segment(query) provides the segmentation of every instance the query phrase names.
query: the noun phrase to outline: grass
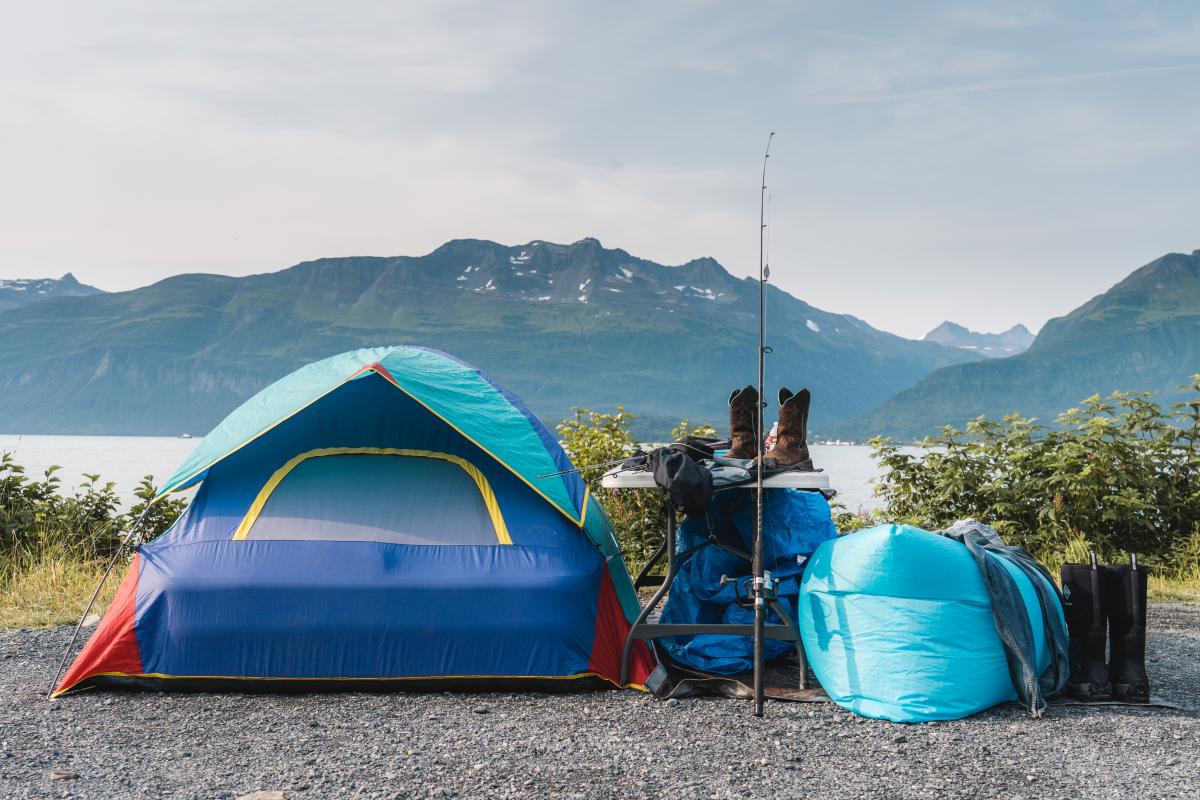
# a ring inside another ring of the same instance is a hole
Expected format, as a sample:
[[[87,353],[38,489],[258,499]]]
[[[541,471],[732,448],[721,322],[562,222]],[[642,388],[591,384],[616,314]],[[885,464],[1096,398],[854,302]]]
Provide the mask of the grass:
[[[1188,578],[1178,579],[1150,576],[1148,583],[1148,598],[1150,602],[1200,602],[1200,574],[1195,574]]]
[[[45,627],[77,623],[102,574],[105,565],[100,562],[81,561],[68,557],[43,556],[34,562],[15,565],[0,583],[0,628],[25,627]],[[102,613],[110,604],[123,575],[124,567],[117,567],[108,579],[92,613]]]
[[[35,562],[17,566],[0,583],[0,628],[31,627],[46,627],[77,623],[104,569],[103,562],[81,562],[72,558],[45,556]],[[1200,574],[1187,579],[1173,579],[1151,576],[1149,582],[1149,601],[1154,602],[1200,602]],[[111,602],[127,566],[119,565],[107,581],[93,611],[101,615]]]
[[[186,505],[184,500],[166,500],[147,507],[156,490],[150,476],[144,477],[133,493],[140,502],[124,512],[113,482],[102,482],[99,475],[86,473],[71,495],[62,492],[57,467],[48,467],[40,477],[30,477],[8,452],[0,451],[0,627],[45,627],[78,622],[123,532],[132,530],[136,519],[140,524],[137,533],[147,541],[167,529]],[[115,566],[92,612],[101,614],[110,604],[130,561]]]

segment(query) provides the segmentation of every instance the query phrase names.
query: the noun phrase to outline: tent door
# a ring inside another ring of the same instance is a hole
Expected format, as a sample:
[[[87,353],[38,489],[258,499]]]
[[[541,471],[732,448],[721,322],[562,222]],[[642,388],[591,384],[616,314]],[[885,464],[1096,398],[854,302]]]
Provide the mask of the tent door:
[[[402,544],[441,545],[512,544],[496,499],[483,473],[461,457],[429,451],[374,448],[327,448],[300,454],[278,470],[265,484],[235,532],[233,539],[381,541]]]

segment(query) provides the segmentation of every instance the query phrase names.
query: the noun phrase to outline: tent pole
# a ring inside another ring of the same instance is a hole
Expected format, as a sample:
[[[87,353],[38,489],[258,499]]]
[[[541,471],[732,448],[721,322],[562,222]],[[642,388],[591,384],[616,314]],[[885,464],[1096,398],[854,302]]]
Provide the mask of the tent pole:
[[[145,508],[136,520],[114,553],[107,566],[73,632],[62,659],[48,690],[47,698],[51,699],[56,688],[82,628],[111,572],[150,509],[150,503]]]
[[[763,503],[764,499],[763,474],[765,455],[762,449],[765,445],[763,412],[767,405],[765,401],[764,361],[767,350],[765,343],[765,288],[769,273],[765,255],[765,231],[766,170],[771,142],[775,133],[770,132],[764,154],[760,198],[760,232],[758,342],[757,363],[758,390],[760,409],[757,417],[756,448],[759,452],[756,474],[756,510],[752,562],[754,596],[753,687],[755,716],[762,717],[764,705],[764,679],[765,663],[764,640],[767,597],[766,593],[763,557]]]

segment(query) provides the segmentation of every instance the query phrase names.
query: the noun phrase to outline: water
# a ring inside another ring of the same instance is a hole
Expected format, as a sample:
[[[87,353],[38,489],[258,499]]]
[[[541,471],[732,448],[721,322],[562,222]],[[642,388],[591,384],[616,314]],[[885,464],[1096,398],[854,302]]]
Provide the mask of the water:
[[[201,440],[171,437],[125,436],[44,436],[0,434],[0,451],[10,451],[30,476],[39,477],[47,467],[56,464],[62,468],[57,472],[65,492],[71,492],[84,480],[83,473],[99,473],[102,480],[115,482],[117,492],[125,502],[130,502],[139,481],[146,474],[152,475],[156,484],[161,485]],[[825,470],[838,492],[838,500],[851,510],[874,508],[877,504],[873,496],[873,482],[879,474],[868,447],[813,445],[810,450],[816,466]]]
[[[172,437],[130,436],[57,436],[0,434],[0,452],[10,452],[30,477],[40,478],[45,469],[55,464],[61,467],[57,472],[63,491],[68,494],[85,481],[83,473],[98,473],[103,481],[115,482],[117,492],[125,503],[134,501],[134,492],[143,475],[151,474],[156,485],[161,485],[201,440]]]
[[[873,494],[875,484],[881,472],[871,456],[871,448],[863,445],[810,445],[810,453],[816,467],[824,470],[830,477],[831,485],[838,493],[835,499],[851,511],[875,509],[880,504]]]

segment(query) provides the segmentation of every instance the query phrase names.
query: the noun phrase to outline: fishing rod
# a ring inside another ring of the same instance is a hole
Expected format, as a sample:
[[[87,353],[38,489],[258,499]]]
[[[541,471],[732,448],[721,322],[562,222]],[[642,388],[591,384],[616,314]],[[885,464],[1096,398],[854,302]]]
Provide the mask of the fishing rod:
[[[763,505],[764,497],[763,474],[765,454],[760,455],[756,478],[756,506],[752,560],[754,603],[753,672],[754,716],[763,717],[765,657],[764,646],[767,593],[765,583],[763,549]],[[769,275],[765,244],[766,228],[767,166],[770,154],[770,148],[775,132],[770,132],[764,153],[760,197],[758,350],[757,354],[759,413],[757,417],[757,447],[762,448],[765,442],[763,412],[765,408],[765,356],[769,350],[765,344],[765,301],[766,285]]]
[[[538,480],[578,473],[603,467],[616,466],[635,460],[642,460],[643,466],[652,454],[639,448],[626,456],[611,460],[598,462],[537,476]],[[709,459],[719,464],[746,468],[745,459],[730,459],[714,455],[711,447],[707,449],[695,446],[683,440],[679,440],[657,449],[672,449],[680,451],[687,450],[693,453],[693,458],[704,459]],[[712,440],[712,446],[728,448],[729,444],[728,440]]]
[[[624,457],[612,460],[585,465],[537,476],[538,480],[546,479],[585,471],[598,468],[619,465],[631,459],[647,457],[645,456],[649,455],[639,450]]]

